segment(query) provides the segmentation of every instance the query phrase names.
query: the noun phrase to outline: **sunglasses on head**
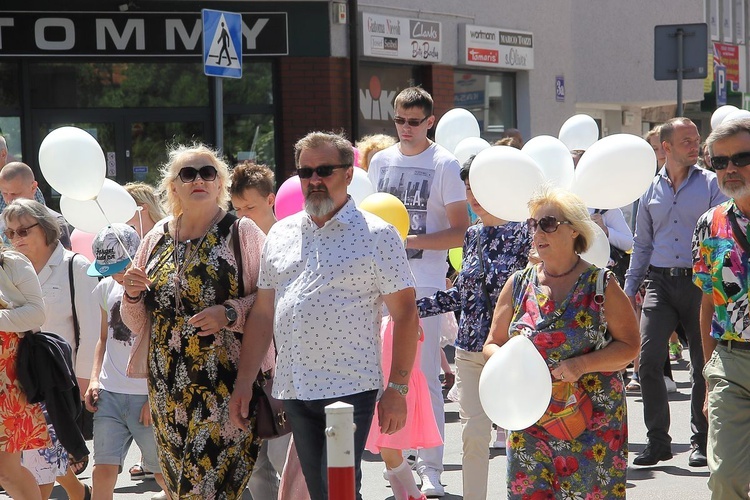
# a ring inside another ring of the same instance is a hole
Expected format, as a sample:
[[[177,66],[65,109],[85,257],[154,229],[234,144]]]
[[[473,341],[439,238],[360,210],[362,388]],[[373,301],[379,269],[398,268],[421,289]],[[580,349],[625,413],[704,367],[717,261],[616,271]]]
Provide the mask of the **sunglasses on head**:
[[[9,240],[13,240],[17,236],[23,238],[27,237],[30,229],[39,225],[40,224],[36,223],[25,228],[20,228],[16,230],[10,229],[9,228],[4,231],[4,233]]]
[[[564,224],[572,224],[568,221],[558,221],[555,216],[545,216],[539,219],[531,218],[527,219],[526,223],[529,229],[533,234],[538,228],[547,233],[552,233],[557,231],[559,225]]]
[[[191,167],[184,167],[179,171],[178,176],[183,183],[190,183],[196,180],[198,174],[205,181],[214,181],[217,175],[217,171],[215,167],[211,165],[206,165],[199,168]]]
[[[730,161],[738,168],[744,167],[750,164],[750,151],[737,153],[731,156],[711,156],[711,164],[714,170],[722,170],[727,169]]]
[[[393,120],[397,125],[402,125],[407,124],[411,127],[417,127],[427,120],[430,117],[425,117],[422,119],[408,119],[401,117],[396,116]]]
[[[335,169],[344,168],[348,168],[352,166],[348,164],[339,164],[337,165],[321,165],[315,168],[309,167],[303,167],[297,168],[297,173],[300,179],[308,179],[312,177],[314,173],[321,177],[330,177]]]

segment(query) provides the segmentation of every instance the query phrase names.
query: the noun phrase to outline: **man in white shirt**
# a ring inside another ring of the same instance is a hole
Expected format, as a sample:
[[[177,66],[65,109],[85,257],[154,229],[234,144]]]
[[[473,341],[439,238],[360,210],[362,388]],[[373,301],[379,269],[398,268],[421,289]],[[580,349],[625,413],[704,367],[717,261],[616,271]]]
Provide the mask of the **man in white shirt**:
[[[346,192],[353,175],[353,152],[350,143],[340,135],[312,132],[295,144],[295,158],[305,200],[305,210],[279,221],[270,229],[263,250],[257,296],[246,323],[238,374],[230,405],[232,422],[243,428],[247,426],[252,387],[273,333],[278,353],[273,395],[284,400],[311,500],[328,499],[325,445],[325,406],[340,400],[353,405],[356,429],[354,439],[356,486],[358,499],[361,480],[360,463],[378,395],[382,392],[377,408],[377,422],[382,432],[392,434],[402,428],[406,419],[405,395],[416,350],[418,323],[413,276],[410,272],[402,242],[395,228],[378,217],[359,210]],[[379,330],[383,303],[387,306],[394,323],[393,360],[387,388],[383,391]]]
[[[445,288],[447,249],[462,246],[464,235],[470,223],[466,201],[465,185],[460,178],[460,165],[454,154],[426,137],[435,122],[432,96],[422,88],[412,87],[403,90],[395,99],[395,124],[400,142],[375,154],[370,163],[368,176],[377,191],[393,194],[404,203],[409,213],[411,225],[406,245],[409,262],[417,284],[417,298],[429,296]],[[434,414],[441,433],[444,438],[444,402],[440,380],[440,353],[439,316],[423,319],[425,337],[421,354],[421,367],[429,386]],[[422,481],[422,492],[428,496],[444,496],[444,490],[439,478],[443,470],[443,445],[435,448],[420,450],[418,454],[417,469]]]

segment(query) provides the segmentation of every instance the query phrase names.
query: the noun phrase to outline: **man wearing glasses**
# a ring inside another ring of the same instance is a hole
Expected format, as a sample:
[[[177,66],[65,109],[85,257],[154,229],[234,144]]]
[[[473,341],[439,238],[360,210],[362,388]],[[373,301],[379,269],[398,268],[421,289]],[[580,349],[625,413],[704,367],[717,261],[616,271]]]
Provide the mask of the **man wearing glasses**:
[[[395,126],[400,142],[375,154],[370,163],[368,175],[376,191],[392,193],[403,202],[409,213],[411,225],[406,245],[410,265],[416,280],[418,298],[430,296],[445,287],[447,249],[462,246],[465,233],[470,223],[466,201],[465,185],[460,178],[460,166],[453,153],[427,138],[427,133],[435,123],[432,96],[421,87],[409,87],[400,92],[395,99]],[[444,402],[440,380],[440,353],[439,316],[423,319],[425,335],[421,356],[421,367],[428,382],[434,414],[441,433],[444,438]],[[422,481],[422,493],[428,496],[443,496],[445,491],[439,479],[443,469],[443,446],[418,451],[417,469]]]
[[[750,463],[747,459],[747,451],[750,446],[750,419],[746,418],[750,410],[750,323],[748,319],[748,260],[750,256],[747,229],[750,224],[750,153],[750,119],[731,121],[716,128],[708,138],[706,144],[723,193],[734,198],[704,213],[698,221],[693,240],[693,281],[703,291],[700,319],[704,356],[706,360],[704,372],[708,385],[707,409],[708,417],[708,465],[710,476],[708,483],[714,499],[746,499],[750,490]]]
[[[704,363],[699,322],[701,291],[692,285],[692,263],[691,240],[698,218],[707,210],[725,201],[727,197],[720,191],[715,174],[696,166],[699,154],[700,136],[694,122],[679,116],[668,121],[660,127],[660,139],[666,155],[666,162],[639,201],[633,252],[626,276],[625,291],[635,309],[635,296],[645,277],[646,294],[643,302],[640,325],[641,345],[639,372],[648,442],[646,448],[633,460],[635,465],[650,466],[672,458],[669,403],[662,369],[668,355],[668,340],[679,322],[684,327],[689,349],[691,368],[691,451],[687,464],[694,467],[706,466],[707,422],[702,410],[706,392],[705,382],[701,370]]]
[[[357,498],[361,498],[361,459],[371,423],[380,426],[382,433],[393,434],[403,427],[406,419],[406,393],[417,346],[418,319],[415,298],[414,282],[400,237],[395,228],[378,217],[359,210],[346,192],[353,175],[353,151],[350,142],[340,135],[312,132],[295,144],[295,158],[305,200],[305,210],[280,220],[270,229],[262,252],[257,297],[246,323],[237,381],[230,405],[230,416],[237,426],[246,427],[252,385],[273,333],[278,351],[273,396],[284,400],[301,466],[312,500],[326,500],[328,496],[325,444],[325,406],[341,400],[354,406],[354,453]],[[392,365],[384,392],[379,332],[382,304],[386,305],[394,323]]]

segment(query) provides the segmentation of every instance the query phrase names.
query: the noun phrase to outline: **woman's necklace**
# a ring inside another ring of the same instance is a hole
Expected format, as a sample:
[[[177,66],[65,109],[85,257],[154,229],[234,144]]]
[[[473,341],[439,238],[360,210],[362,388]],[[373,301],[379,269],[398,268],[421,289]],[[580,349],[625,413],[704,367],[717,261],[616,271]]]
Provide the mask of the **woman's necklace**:
[[[542,268],[544,271],[546,276],[553,278],[559,278],[564,277],[572,273],[577,266],[581,259],[580,255],[578,255],[576,260],[572,267],[564,273],[558,274],[553,274],[548,271],[543,261],[542,263]]]
[[[184,258],[180,261],[177,250],[177,248],[180,242],[179,235],[182,217],[182,214],[178,217],[175,228],[175,238],[173,255],[175,271],[174,279],[175,297],[175,308],[179,313],[184,311],[181,298],[181,282],[187,269],[195,258],[200,247],[206,238],[212,227],[219,221],[223,214],[223,212],[220,208],[217,213],[207,227],[197,244],[193,245],[191,240],[187,240],[184,254]]]

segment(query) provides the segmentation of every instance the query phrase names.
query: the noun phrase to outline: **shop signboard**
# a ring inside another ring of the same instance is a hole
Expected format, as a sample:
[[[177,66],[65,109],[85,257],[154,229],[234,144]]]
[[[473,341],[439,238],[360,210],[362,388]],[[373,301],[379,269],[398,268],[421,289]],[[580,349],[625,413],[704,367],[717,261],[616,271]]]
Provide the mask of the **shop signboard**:
[[[466,65],[521,70],[530,70],[534,68],[534,58],[533,33],[494,27],[488,27],[465,24],[460,24],[459,29],[459,62]]]
[[[422,19],[405,18],[362,12],[362,26],[363,56],[434,63],[442,61],[442,24],[439,22]]]

